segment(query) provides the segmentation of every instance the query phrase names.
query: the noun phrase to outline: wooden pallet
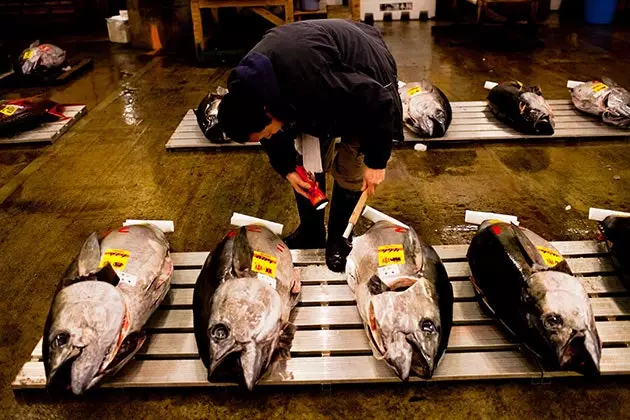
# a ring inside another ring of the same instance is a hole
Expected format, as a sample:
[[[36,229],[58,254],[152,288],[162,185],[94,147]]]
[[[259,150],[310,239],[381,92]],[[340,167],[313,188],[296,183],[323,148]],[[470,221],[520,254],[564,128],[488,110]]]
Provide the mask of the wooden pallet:
[[[556,117],[556,127],[554,136],[539,136],[522,134],[496,119],[489,109],[485,101],[465,102],[452,102],[453,120],[445,136],[441,138],[425,139],[405,128],[405,142],[419,142],[435,144],[446,142],[474,142],[497,141],[542,140],[565,140],[585,138],[630,137],[630,131],[604,124],[600,118],[582,113],[576,109],[570,100],[549,100]],[[259,147],[260,143],[249,143],[241,144],[233,142],[222,144],[215,144],[206,139],[198,126],[194,112],[189,110],[169,140],[166,144],[166,150],[201,148],[224,148]]]
[[[292,320],[298,328],[291,351],[292,358],[275,366],[259,384],[266,385],[396,382],[398,378],[386,364],[373,358],[352,294],[345,282],[344,275],[330,272],[323,266],[324,256],[321,250],[292,250],[295,264],[301,267],[303,285],[301,301],[292,314]],[[447,351],[432,380],[457,380],[523,378],[541,379],[558,376],[579,376],[574,372],[544,372],[530,356],[522,352],[514,341],[504,334],[496,322],[481,311],[468,278],[470,271],[465,259],[466,245],[434,247],[444,262],[454,288],[454,323]],[[169,296],[147,324],[149,338],[140,352],[119,374],[102,385],[108,387],[160,387],[221,386],[233,384],[207,382],[207,372],[197,355],[191,306],[193,286],[208,252],[173,253],[175,271]],[[586,289],[590,295],[599,333],[604,343],[601,365],[602,375],[630,375],[630,296],[613,272],[613,267],[603,244],[591,241],[576,242],[557,242],[553,244],[567,257],[572,270],[581,276]],[[28,361],[12,383],[13,389],[41,389],[46,385],[40,340]]]
[[[77,61],[71,61],[67,64],[70,68],[65,71],[60,69],[49,73],[24,75],[12,72],[4,79],[0,79],[3,86],[12,87],[29,87],[55,85],[61,85],[78,76],[85,71],[93,67],[93,61],[90,57]]]
[[[69,119],[43,124],[37,128],[9,137],[0,137],[0,145],[7,145],[31,143],[52,143],[55,141],[67,131],[82,117],[86,114],[88,108],[84,105],[65,106],[63,113]]]

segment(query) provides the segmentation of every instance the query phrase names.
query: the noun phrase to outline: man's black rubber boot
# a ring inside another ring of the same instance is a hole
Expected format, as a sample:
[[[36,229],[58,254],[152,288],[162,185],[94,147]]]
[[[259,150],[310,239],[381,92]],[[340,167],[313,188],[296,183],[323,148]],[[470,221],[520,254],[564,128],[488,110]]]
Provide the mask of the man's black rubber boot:
[[[296,201],[300,220],[300,224],[296,230],[285,238],[284,241],[290,249],[313,249],[324,248],[326,243],[326,233],[324,220],[325,210],[316,210],[309,200],[295,192]],[[325,180],[325,174],[322,173],[315,176],[321,190],[325,193],[326,189]]]
[[[351,249],[351,237],[347,240],[343,238],[343,234],[348,224],[349,219],[361,195],[362,191],[352,191],[342,188],[339,184],[335,182],[333,192],[328,225],[328,239],[326,245],[326,264],[331,271],[338,272],[344,272],[346,264],[346,259]]]

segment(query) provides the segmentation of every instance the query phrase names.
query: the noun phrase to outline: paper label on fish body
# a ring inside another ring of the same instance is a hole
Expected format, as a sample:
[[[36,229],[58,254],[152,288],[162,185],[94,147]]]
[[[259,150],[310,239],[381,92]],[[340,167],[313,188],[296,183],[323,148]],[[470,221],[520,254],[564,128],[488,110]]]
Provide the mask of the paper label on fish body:
[[[255,272],[276,279],[276,274],[277,260],[274,256],[258,251],[254,251],[252,261],[251,270]]]
[[[22,57],[23,59],[27,60],[33,57],[34,53],[34,50],[30,49],[28,49],[23,52]]]
[[[9,116],[13,115],[20,107],[16,105],[6,105],[1,108],[0,109],[0,113],[5,114],[3,115]]]
[[[258,279],[268,284],[275,290],[276,288],[277,281],[275,278],[259,273],[257,275]]]
[[[408,96],[411,97],[412,97],[421,93],[423,93],[423,90],[419,85],[408,90]]]
[[[405,263],[404,253],[404,249],[402,244],[392,244],[390,245],[380,246],[378,249],[378,266],[380,267],[392,265],[400,265]]]
[[[116,272],[122,272],[125,268],[130,257],[130,251],[126,250],[116,249],[107,249],[103,255],[100,262],[99,267],[100,268],[104,267],[108,262]]]
[[[554,267],[560,263],[564,260],[562,256],[557,252],[548,248],[542,246],[538,246],[537,248],[544,260],[548,267]]]
[[[137,280],[137,276],[121,271],[115,270],[119,278],[119,283],[126,284],[133,286],[135,285]]]

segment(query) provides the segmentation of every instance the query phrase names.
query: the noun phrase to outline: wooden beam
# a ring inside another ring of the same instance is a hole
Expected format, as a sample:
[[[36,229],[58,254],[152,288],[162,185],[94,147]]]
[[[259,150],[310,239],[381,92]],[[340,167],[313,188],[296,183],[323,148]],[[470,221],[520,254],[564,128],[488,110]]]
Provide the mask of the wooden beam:
[[[206,47],[204,38],[202,21],[199,0],[191,0],[190,2],[191,12],[193,27],[194,40],[195,44],[195,49],[198,56],[205,51]]]
[[[283,25],[285,22],[280,18],[276,15],[271,12],[267,9],[263,7],[255,7],[251,8],[251,10],[260,16],[266,19],[272,23],[277,26]]]
[[[286,0],[285,3],[285,23],[289,23],[294,22],[294,0]]]
[[[255,7],[278,6],[285,6],[286,0],[191,0],[199,3],[199,8],[210,8],[233,7]]]

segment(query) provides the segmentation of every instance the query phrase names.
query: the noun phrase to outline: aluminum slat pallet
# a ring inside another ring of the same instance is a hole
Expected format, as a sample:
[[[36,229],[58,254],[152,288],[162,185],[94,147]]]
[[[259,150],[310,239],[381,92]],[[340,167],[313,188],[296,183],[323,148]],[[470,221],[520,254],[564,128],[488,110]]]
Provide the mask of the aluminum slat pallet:
[[[88,108],[84,105],[64,106],[63,113],[69,119],[49,123],[45,123],[34,129],[9,137],[0,137],[0,145],[22,144],[29,143],[53,143],[66,132],[81,118],[86,114]]]
[[[441,138],[427,139],[421,138],[405,128],[405,141],[410,142],[436,143],[454,141],[483,141],[548,139],[561,140],[580,138],[625,137],[630,136],[630,131],[604,124],[599,117],[585,114],[577,110],[570,100],[549,100],[556,118],[555,134],[551,136],[526,135],[511,128],[496,119],[489,109],[486,101],[464,102],[451,102],[453,113],[453,120],[445,136]],[[249,143],[241,144],[233,142],[224,144],[215,144],[206,139],[198,126],[194,112],[189,110],[165,146],[169,150],[199,148],[254,148],[259,147],[260,143]]]
[[[266,385],[394,382],[399,380],[386,363],[373,358],[352,294],[346,285],[344,275],[330,272],[325,268],[323,250],[299,250],[292,251],[295,263],[300,267],[303,285],[301,301],[290,317],[298,328],[291,350],[292,358],[277,364],[260,383]],[[481,311],[468,278],[470,271],[465,258],[467,245],[435,246],[444,262],[455,291],[454,323],[447,351],[432,380],[456,380],[524,378],[540,379],[557,376],[578,376],[574,373],[542,371],[535,361],[501,330],[497,323]],[[208,252],[173,253],[175,271],[169,296],[147,324],[148,339],[138,355],[117,375],[102,385],[108,387],[156,387],[221,386],[233,384],[207,382],[207,372],[197,355],[191,306],[193,286]],[[555,242],[555,246],[564,254],[575,274],[579,275],[591,299],[599,333],[604,343],[601,364],[602,375],[630,375],[630,296],[614,273],[610,259],[602,243],[591,241]],[[41,340],[12,384],[14,389],[42,389],[45,384]]]

